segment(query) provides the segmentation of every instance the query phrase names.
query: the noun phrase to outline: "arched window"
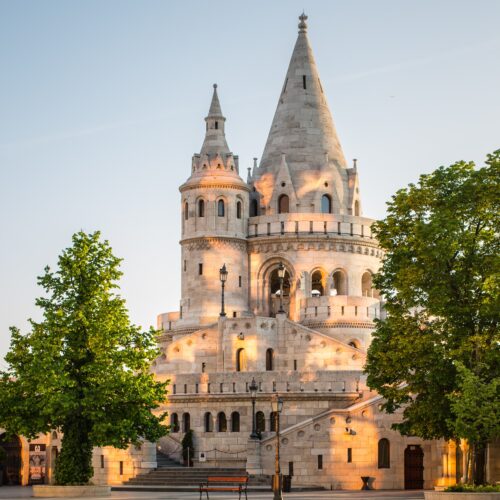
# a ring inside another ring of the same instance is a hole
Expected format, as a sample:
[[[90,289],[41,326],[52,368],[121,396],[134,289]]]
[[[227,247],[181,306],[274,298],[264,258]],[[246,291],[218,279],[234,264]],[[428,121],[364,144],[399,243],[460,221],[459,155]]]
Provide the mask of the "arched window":
[[[203,199],[200,199],[198,202],[198,217],[204,217],[205,205],[205,203]]]
[[[185,220],[188,220],[189,216],[189,209],[188,202],[185,202],[184,207],[184,216]]]
[[[226,416],[224,412],[219,412],[217,416],[217,432],[227,432],[227,421]]]
[[[379,294],[377,290],[373,288],[372,274],[368,271],[366,271],[362,276],[362,296],[369,297],[379,298]]]
[[[346,276],[344,272],[339,270],[334,272],[333,276],[332,291],[335,290],[334,295],[347,295],[347,281]]]
[[[205,432],[213,432],[213,420],[212,415],[210,412],[206,412],[204,416],[204,428]]]
[[[355,216],[359,216],[360,214],[359,201],[356,200],[354,206],[354,214]]]
[[[261,411],[257,411],[256,414],[256,431],[260,433],[265,431],[265,416],[263,412]]]
[[[241,201],[238,201],[236,207],[236,213],[237,219],[241,219],[242,215],[241,213],[242,211],[242,206]]]
[[[179,421],[178,414],[176,413],[172,413],[170,417],[171,432],[175,433],[179,432]]]
[[[256,199],[252,199],[251,201],[250,210],[250,215],[251,217],[256,216],[258,216],[258,202]]]
[[[331,198],[330,196],[326,194],[322,196],[321,201],[321,212],[324,213],[331,213],[332,211],[332,205]]]
[[[242,371],[246,371],[246,356],[245,349],[243,348],[239,348],[236,352],[236,371],[240,372]]]
[[[390,443],[388,439],[384,438],[379,440],[378,445],[378,469],[385,468],[390,468]]]
[[[190,429],[190,414],[188,413],[184,413],[182,417],[182,429],[184,433],[188,432]]]
[[[52,440],[57,440],[58,438],[57,432],[55,431],[53,431],[52,434]]]
[[[225,215],[225,205],[224,200],[220,199],[219,201],[218,199],[218,216],[220,217],[224,217]]]
[[[272,411],[270,415],[270,430],[274,432],[278,431],[277,430],[277,412]]]
[[[236,412],[236,411],[231,414],[231,432],[240,432],[240,416],[239,412]]]
[[[268,348],[266,351],[266,371],[271,371],[273,370],[274,358],[274,352],[272,348]]]
[[[323,276],[321,270],[317,270],[312,273],[312,281],[311,288],[312,292],[317,291],[315,292],[320,292],[312,295],[320,295],[320,296],[324,295]]]
[[[278,213],[282,214],[283,213],[289,213],[289,197],[284,194],[279,197],[278,202]]]

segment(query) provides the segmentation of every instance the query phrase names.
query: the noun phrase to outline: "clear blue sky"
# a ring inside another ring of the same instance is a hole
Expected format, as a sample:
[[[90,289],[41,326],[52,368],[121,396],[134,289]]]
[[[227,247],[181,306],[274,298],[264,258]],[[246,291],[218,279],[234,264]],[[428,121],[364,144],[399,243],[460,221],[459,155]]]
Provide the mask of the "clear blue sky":
[[[27,317],[40,318],[33,301],[40,293],[35,279],[70,242],[72,232],[100,230],[124,261],[122,291],[127,300],[132,321],[145,326],[155,323],[156,313],[177,309],[180,292],[179,199],[178,187],[189,175],[191,156],[201,148],[212,83],[218,82],[229,145],[239,157],[242,171],[262,152],[297,33],[297,17],[304,8],[309,17],[309,35],[346,158],[358,158],[364,215],[383,218],[386,202],[396,189],[416,180],[419,174],[461,159],[473,160],[481,164],[486,154],[500,147],[500,2],[496,0],[390,0],[316,1],[304,0],[200,1],[102,1],[0,1],[0,359],[8,347],[10,324],[25,329]]]

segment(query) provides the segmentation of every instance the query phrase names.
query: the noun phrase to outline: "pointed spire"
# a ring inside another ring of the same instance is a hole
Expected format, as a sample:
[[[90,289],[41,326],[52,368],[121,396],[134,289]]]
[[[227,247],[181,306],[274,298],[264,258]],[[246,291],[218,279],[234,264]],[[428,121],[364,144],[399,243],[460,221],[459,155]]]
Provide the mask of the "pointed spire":
[[[220,104],[217,92],[217,85],[215,82],[213,85],[213,89],[214,89],[211,103],[208,115],[208,117],[215,117],[213,116],[222,117],[222,113]]]
[[[217,84],[213,84],[213,94],[208,114],[205,119],[206,125],[206,132],[204,141],[201,150],[200,155],[206,155],[211,156],[228,154],[230,151],[226,141],[224,128],[226,118],[223,116],[219,99],[217,92]]]
[[[317,175],[325,169],[325,154],[328,155],[329,169],[332,177],[346,176],[342,172],[347,166],[323,89],[307,34],[307,17],[304,12],[299,18],[298,35],[274,117],[260,164],[259,175],[263,175],[267,172],[278,172],[281,161],[281,153],[285,153],[288,165],[297,193],[310,191],[304,184],[312,179],[310,174]]]

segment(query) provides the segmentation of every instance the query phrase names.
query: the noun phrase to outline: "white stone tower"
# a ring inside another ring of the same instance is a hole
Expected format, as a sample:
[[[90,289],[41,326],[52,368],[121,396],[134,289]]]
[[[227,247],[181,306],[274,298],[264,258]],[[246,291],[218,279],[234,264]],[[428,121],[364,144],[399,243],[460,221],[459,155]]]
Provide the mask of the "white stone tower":
[[[191,329],[200,325],[212,323],[217,320],[221,308],[219,270],[224,263],[230,271],[225,289],[226,309],[228,316],[240,316],[248,312],[248,265],[246,237],[248,224],[249,188],[239,175],[238,157],[230,151],[225,138],[225,118],[222,113],[215,83],[213,95],[208,115],[205,119],[206,125],[206,134],[200,153],[193,156],[190,178],[179,188],[182,195],[181,207],[182,217],[182,295],[178,320],[175,327]]]

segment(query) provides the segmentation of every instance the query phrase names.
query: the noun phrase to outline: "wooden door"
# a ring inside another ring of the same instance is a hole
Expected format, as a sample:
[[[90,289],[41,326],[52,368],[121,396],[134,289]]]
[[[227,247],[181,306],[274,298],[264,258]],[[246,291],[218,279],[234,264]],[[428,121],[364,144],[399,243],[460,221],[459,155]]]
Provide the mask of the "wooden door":
[[[21,444],[19,438],[15,436],[7,440],[5,434],[0,437],[0,446],[6,451],[7,455],[6,459],[3,462],[3,484],[8,485],[17,485],[21,484]]]
[[[409,490],[418,489],[423,489],[424,482],[423,473],[424,470],[423,461],[424,454],[422,448],[418,445],[410,445],[405,450],[404,459],[405,489]]]

